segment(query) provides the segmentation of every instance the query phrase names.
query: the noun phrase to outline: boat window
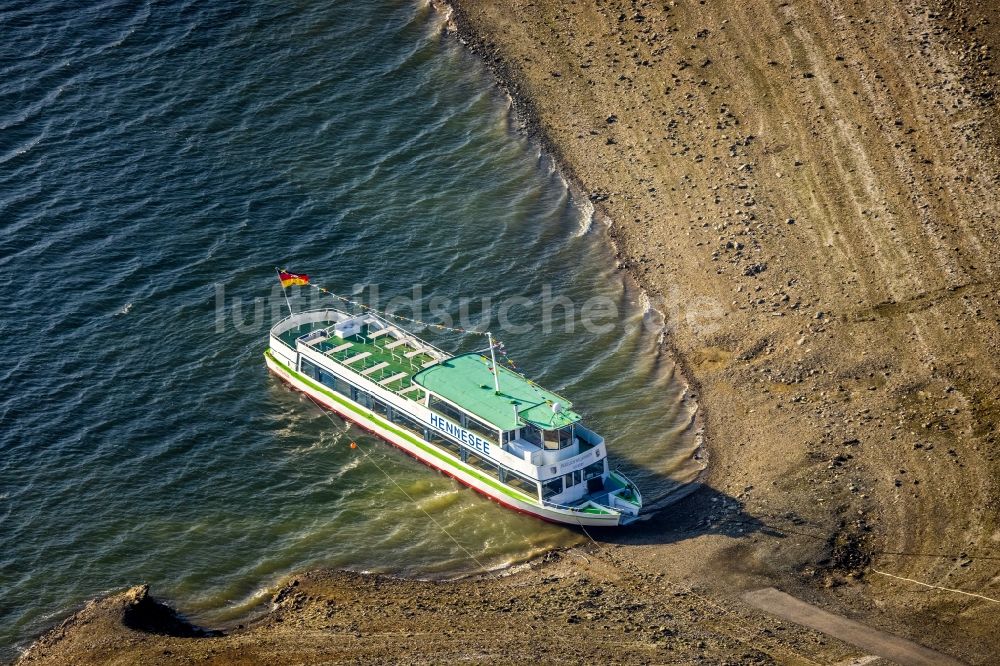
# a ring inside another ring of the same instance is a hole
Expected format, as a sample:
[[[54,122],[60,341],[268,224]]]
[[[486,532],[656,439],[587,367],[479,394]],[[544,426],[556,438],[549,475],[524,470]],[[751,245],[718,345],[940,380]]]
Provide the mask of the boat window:
[[[492,440],[497,439],[497,431],[491,427],[482,423],[476,419],[467,416],[466,421],[466,428]]]
[[[366,392],[356,388],[354,388],[352,392],[353,394],[352,398],[355,402],[364,407],[370,409],[371,407],[371,396]]]
[[[505,469],[502,470],[503,476],[503,481],[507,484],[533,497],[537,498],[538,494],[537,486],[535,482],[514,472]]]
[[[302,358],[301,363],[301,372],[308,377],[314,379],[318,379],[318,368],[315,364],[308,360]]]
[[[429,431],[427,441],[441,449],[461,459],[461,449],[460,445],[436,433],[434,430]]]
[[[604,471],[604,460],[602,460],[587,466],[584,470],[584,479],[590,479],[602,475]]]
[[[317,379],[324,385],[330,388],[335,388],[336,382],[336,378],[333,374],[326,371],[321,368],[317,367],[316,371],[317,373]]]
[[[557,478],[542,482],[542,498],[546,499],[559,494],[563,491],[563,482],[561,477],[557,477]]]
[[[462,423],[462,413],[457,409],[451,405],[433,396],[431,396],[429,403],[429,407],[433,410],[457,423]]]
[[[345,396],[351,397],[352,393],[352,388],[351,384],[340,378],[336,378],[335,381],[334,389]]]
[[[526,425],[520,429],[520,438],[537,446],[542,446],[542,435],[540,430],[536,427],[532,425]]]
[[[564,477],[565,484],[567,488],[580,484],[583,480],[583,475],[582,470],[578,470],[571,473],[565,474]]]
[[[561,429],[544,431],[544,449],[555,450],[569,447],[573,441],[573,426],[568,426]]]
[[[423,435],[423,426],[413,419],[401,413],[398,409],[393,409],[393,422],[422,437]]]
[[[507,431],[502,433],[502,443],[507,444],[511,442],[515,437],[515,431]]]
[[[372,398],[372,409],[377,413],[383,416],[388,416],[388,409],[387,404],[380,400]]]
[[[499,478],[499,466],[472,452],[468,452],[466,463],[473,467],[489,474],[496,478]]]

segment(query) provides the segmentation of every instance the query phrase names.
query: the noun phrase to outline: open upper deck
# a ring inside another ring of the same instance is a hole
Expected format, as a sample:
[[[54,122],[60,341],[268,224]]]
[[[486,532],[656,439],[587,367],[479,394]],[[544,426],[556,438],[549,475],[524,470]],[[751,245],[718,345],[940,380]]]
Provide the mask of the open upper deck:
[[[271,334],[291,350],[308,348],[398,394],[421,402],[428,392],[434,394],[502,431],[512,431],[528,424],[544,431],[558,430],[579,421],[581,417],[570,409],[572,405],[569,401],[503,366],[499,367],[499,394],[495,389],[490,359],[477,352],[451,356],[400,327],[375,315],[352,315],[333,309],[296,313],[272,327]]]
[[[559,429],[578,421],[582,418],[570,409],[571,403],[564,398],[542,388],[530,380],[504,367],[499,367],[499,394],[495,389],[490,359],[478,353],[469,353],[446,359],[413,375],[413,382],[504,431],[511,431],[527,423],[544,430]]]
[[[295,315],[272,329],[272,334],[291,349],[296,350],[300,344],[338,363],[394,392],[417,401],[423,400],[425,391],[411,380],[413,376],[428,366],[447,358],[446,354],[413,336],[403,329],[370,315],[352,316],[335,310],[325,316],[307,316],[298,321]]]

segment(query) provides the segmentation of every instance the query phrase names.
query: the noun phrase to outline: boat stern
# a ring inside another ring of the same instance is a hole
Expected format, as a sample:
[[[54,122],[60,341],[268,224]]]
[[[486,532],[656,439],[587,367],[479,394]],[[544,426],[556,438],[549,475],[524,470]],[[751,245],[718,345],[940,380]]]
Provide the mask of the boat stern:
[[[606,482],[607,493],[588,499],[588,503],[620,514],[620,524],[628,524],[638,519],[642,506],[642,496],[637,486],[622,473],[616,470],[609,473]]]
[[[638,520],[642,506],[642,496],[637,486],[621,473],[616,470],[609,473],[605,476],[602,491],[589,493],[571,505],[559,505],[544,503],[547,510],[553,514],[550,518],[561,522],[586,526],[616,526],[627,525]]]

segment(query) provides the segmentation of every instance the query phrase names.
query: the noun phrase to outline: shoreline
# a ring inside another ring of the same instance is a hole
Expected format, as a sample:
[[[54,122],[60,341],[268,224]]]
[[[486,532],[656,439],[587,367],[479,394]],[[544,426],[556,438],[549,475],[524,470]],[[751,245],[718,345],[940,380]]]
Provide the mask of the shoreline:
[[[635,530],[600,538],[603,545],[556,551],[508,569],[482,586],[480,574],[430,582],[334,571],[304,572],[279,587],[269,612],[216,636],[192,641],[187,629],[132,628],[123,621],[132,605],[147,605],[148,591],[132,590],[96,600],[39,639],[22,658],[23,663],[64,663],[137,658],[166,663],[182,655],[210,658],[219,663],[333,659],[391,662],[404,651],[420,662],[477,657],[508,661],[526,653],[543,660],[667,661],[701,659],[764,663],[810,660],[828,663],[860,657],[857,648],[757,611],[736,598],[742,590],[773,584],[822,606],[976,663],[987,661],[996,646],[990,605],[900,586],[866,575],[876,566],[957,588],[988,590],[990,542],[1000,539],[995,511],[974,511],[975,501],[990,503],[996,462],[985,455],[993,441],[984,426],[996,395],[971,389],[990,376],[988,324],[955,311],[947,297],[901,297],[901,282],[876,290],[877,268],[857,271],[871,288],[857,308],[819,278],[817,305],[807,301],[809,337],[824,344],[807,357],[818,376],[794,361],[808,336],[782,324],[800,313],[745,315],[734,305],[728,316],[745,318],[745,339],[729,329],[698,346],[687,331],[667,331],[664,346],[698,404],[692,424],[716,466],[707,467],[692,493]],[[598,193],[592,201],[621,267],[644,293],[657,295],[633,232],[624,224],[618,195],[631,190],[640,210],[642,188],[620,174],[613,208],[606,205],[608,190],[585,187],[594,174],[581,175],[543,121],[557,114],[534,103],[542,81],[570,79],[566,71],[535,63],[533,74],[521,71],[504,49],[530,48],[531,40],[511,35],[502,48],[495,29],[510,25],[476,0],[432,2],[435,8],[452,7],[449,19],[462,43],[487,64],[531,139],[537,141],[576,191]],[[788,263],[812,281],[815,266],[780,256],[779,240],[763,234],[745,245],[769,254],[761,272],[734,277],[732,283],[779,285],[771,278]],[[962,334],[974,330],[976,369],[940,372],[955,357],[934,331],[934,319],[962,322]],[[878,422],[882,414],[906,413],[907,428],[920,433],[897,448]],[[909,326],[929,340],[938,363],[909,362],[905,348]],[[758,173],[787,150],[765,138],[759,154],[735,150]],[[987,294],[960,286],[958,293],[992,316],[1000,310]],[[622,631],[619,645],[587,644],[585,630],[608,631]],[[828,236],[847,249],[861,236],[847,221]],[[985,285],[993,284],[990,258],[963,244],[961,253],[987,270]],[[761,201],[784,183],[765,176],[749,187]],[[625,113],[605,127],[602,107],[594,147],[625,121]],[[826,76],[821,68],[861,57],[852,52],[817,64],[807,81]],[[772,204],[758,217],[783,230],[782,205]],[[892,354],[848,339],[880,333]],[[812,209],[786,226],[797,231],[823,212]],[[944,491],[977,465],[986,478],[968,476],[965,487]],[[861,149],[882,159],[876,138],[859,140]],[[518,615],[532,616],[532,640],[522,636]],[[683,275],[681,251],[660,262]],[[945,572],[934,559],[899,558],[908,553],[929,553],[950,566]],[[762,387],[755,378],[765,363],[777,368]],[[934,405],[912,404],[910,393],[934,395]],[[653,19],[621,15],[640,32]],[[896,224],[916,235],[918,227],[899,213]],[[832,193],[838,184],[813,180],[816,191]],[[910,119],[916,107],[900,115],[929,135],[928,125]],[[940,496],[949,498],[937,515],[927,510]],[[848,386],[846,401],[833,401],[837,385]],[[540,2],[533,11],[548,12],[560,3]],[[974,516],[956,527],[947,524],[965,512]],[[715,421],[717,413],[740,421],[740,426]],[[822,422],[810,422],[813,409],[824,410]],[[696,81],[685,91],[694,96],[703,87]],[[655,181],[658,193],[667,189],[665,176]],[[480,627],[473,608],[491,620]],[[767,433],[777,429],[794,447]],[[806,241],[782,237],[799,250]],[[795,157],[808,165],[811,152]],[[955,210],[957,225],[967,210]]]
[[[485,61],[534,136],[582,190],[594,193],[620,264],[646,293],[722,303],[721,331],[686,330],[678,309],[667,348],[698,398],[698,412],[713,463],[704,479],[784,530],[808,523],[825,539],[819,548],[784,548],[744,544],[737,551],[767,577],[793,587],[828,589],[825,602],[897,631],[961,649],[970,641],[993,639],[987,603],[965,611],[967,627],[940,629],[927,618],[955,615],[955,599],[931,599],[867,574],[880,565],[917,580],[942,580],[937,556],[964,564],[948,585],[982,590],[992,579],[983,559],[974,574],[975,553],[987,555],[1000,534],[998,511],[982,509],[996,493],[997,460],[983,452],[996,442],[989,425],[995,417],[997,365],[998,303],[990,290],[1000,258],[987,247],[1000,235],[983,211],[997,211],[996,49],[1000,36],[981,2],[933,2],[874,15],[866,2],[849,2],[836,10],[820,3],[751,7],[713,2],[590,6],[547,2],[452,0],[449,21],[465,44]],[[934,553],[922,562],[886,553]],[[909,395],[918,390],[937,404],[914,404]],[[879,429],[897,413],[904,416],[891,433]],[[963,233],[943,234],[937,218]],[[944,446],[952,460],[925,453]],[[945,238],[958,260],[937,249]],[[956,303],[942,294],[959,293],[964,303]],[[901,432],[914,421],[923,431]]]
[[[604,238],[616,262],[616,266],[649,302],[648,306],[664,321],[661,336],[661,349],[665,349],[671,362],[675,365],[685,389],[684,398],[695,402],[691,426],[698,445],[695,450],[703,453],[705,466],[693,483],[700,483],[706,480],[710,472],[711,448],[708,443],[704,407],[694,396],[700,395],[701,388],[686,359],[675,346],[672,337],[667,330],[666,314],[655,308],[650,300],[650,291],[638,275],[629,269],[627,260],[613,231],[614,219],[603,205],[600,195],[589,194],[585,185],[559,147],[550,137],[542,123],[532,98],[525,92],[519,75],[511,64],[504,60],[496,48],[490,48],[488,41],[478,33],[459,3],[452,0],[428,0],[429,4],[444,18],[444,29],[452,34],[464,48],[486,65],[492,76],[495,84],[509,99],[514,117],[522,123],[526,137],[535,142],[564,177],[572,196],[582,201],[588,201],[593,208],[592,218],[600,224]]]
[[[440,577],[409,576],[384,573],[359,572],[348,568],[318,568],[288,574],[280,579],[270,600],[262,601],[243,614],[221,622],[199,625],[178,609],[183,605],[175,600],[160,600],[147,585],[141,584],[86,600],[71,611],[67,617],[25,644],[15,664],[50,660],[43,647],[50,641],[54,644],[65,637],[66,631],[79,623],[104,622],[109,636],[118,641],[130,631],[176,638],[218,638],[258,624],[270,624],[281,602],[302,578],[339,578],[421,585],[457,584],[465,587],[515,576],[526,577],[553,561],[581,557],[579,551],[592,549],[592,542],[573,547],[558,547],[523,560],[500,565],[488,571],[472,571]],[[647,289],[626,267],[617,242],[611,233],[611,219],[598,200],[589,197],[569,164],[561,158],[558,147],[548,138],[531,109],[531,99],[515,90],[517,78],[494,66],[499,63],[472,41],[466,41],[473,33],[463,34],[450,20],[455,7],[446,0],[428,0],[428,4],[445,19],[441,29],[448,39],[456,39],[464,49],[487,66],[495,84],[510,100],[512,117],[523,125],[510,131],[522,132],[561,175],[572,197],[592,206],[591,219],[599,224],[599,229],[586,229],[584,233],[595,232],[601,234],[626,281],[646,300],[648,309],[665,321],[665,314],[651,305]],[[679,375],[684,388],[683,403],[694,402],[691,419],[684,431],[691,431],[696,443],[692,456],[700,455],[704,465],[695,479],[685,484],[691,489],[653,498],[654,503],[669,498],[667,502],[654,508],[653,514],[686,500],[703,486],[708,470],[710,451],[706,445],[700,407],[690,391],[697,386],[689,380],[681,359],[670,345],[670,336],[663,330],[657,354],[666,353]],[[148,617],[138,624],[128,618],[136,612]]]
[[[412,664],[474,659],[508,663],[529,654],[543,662],[643,663],[676,660],[724,661],[734,654],[743,654],[742,663],[765,663],[790,656],[839,662],[857,653],[855,648],[835,640],[817,642],[817,632],[780,622],[751,608],[721,608],[701,585],[675,581],[661,573],[646,571],[617,546],[608,542],[552,551],[531,561],[487,575],[475,574],[457,579],[430,581],[330,569],[313,570],[289,576],[276,590],[266,611],[216,627],[197,626],[169,605],[155,598],[144,584],[92,600],[32,643],[16,664],[171,664],[184,659],[206,660],[210,663],[305,663],[355,661],[398,664],[400,654],[408,654]],[[708,511],[715,498],[702,488],[678,502],[691,507],[690,515]],[[696,521],[685,520],[668,527],[680,538],[702,533]],[[751,624],[768,632],[749,645],[738,625]],[[616,639],[594,641],[595,630]]]

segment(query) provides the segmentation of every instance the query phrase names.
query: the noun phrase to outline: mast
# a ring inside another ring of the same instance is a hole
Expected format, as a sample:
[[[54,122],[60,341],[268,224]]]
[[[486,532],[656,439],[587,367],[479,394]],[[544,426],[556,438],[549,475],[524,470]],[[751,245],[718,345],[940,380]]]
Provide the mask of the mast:
[[[294,314],[291,307],[289,299],[287,295],[287,288],[281,282],[281,270],[275,266],[276,275],[277,274],[279,279],[279,283],[282,287],[282,293],[286,302],[290,315],[291,316]]]
[[[496,396],[500,394],[499,381],[499,373],[495,356],[495,353],[492,335],[488,330],[487,333],[489,344],[494,377],[495,391]]]

